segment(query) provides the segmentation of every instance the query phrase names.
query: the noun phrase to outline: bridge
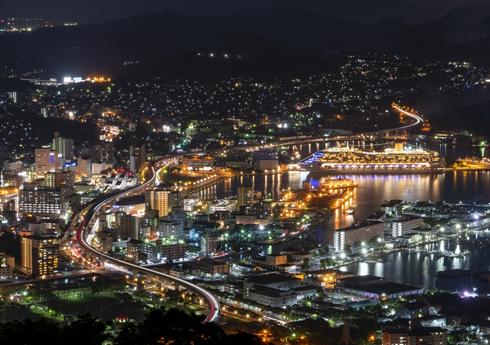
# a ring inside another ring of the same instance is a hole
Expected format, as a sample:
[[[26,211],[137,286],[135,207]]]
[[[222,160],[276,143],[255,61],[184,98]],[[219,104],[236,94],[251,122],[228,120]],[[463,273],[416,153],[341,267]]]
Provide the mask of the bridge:
[[[155,162],[150,167],[151,174],[149,179],[144,183],[131,188],[108,197],[103,200],[85,208],[80,214],[81,221],[79,225],[74,225],[78,217],[75,217],[67,232],[68,236],[73,230],[75,233],[75,240],[70,243],[77,243],[82,251],[89,256],[97,259],[104,264],[109,264],[127,271],[151,276],[164,281],[168,281],[176,285],[181,286],[203,297],[208,306],[208,314],[203,322],[216,322],[219,318],[220,305],[218,299],[211,293],[205,289],[189,281],[160,272],[149,267],[142,266],[118,259],[107,254],[97,249],[91,244],[91,240],[95,234],[95,230],[97,223],[97,218],[101,210],[123,198],[128,196],[142,194],[147,189],[155,185],[157,178],[157,172],[162,168],[174,164],[183,156],[183,154],[166,156]],[[255,151],[263,149],[278,148],[278,147],[312,143],[346,139],[351,140],[373,136],[385,135],[391,132],[402,131],[421,124],[424,120],[418,115],[406,110],[395,104],[392,104],[393,109],[413,119],[414,123],[396,128],[365,133],[352,136],[322,137],[303,136],[290,138],[276,143],[242,146],[236,149],[248,151]],[[199,186],[196,188],[200,189],[206,186]],[[191,189],[185,192],[190,193]]]
[[[216,322],[219,318],[220,305],[216,297],[211,293],[205,289],[189,281],[149,268],[118,259],[100,251],[92,245],[90,240],[94,235],[97,222],[97,217],[102,209],[116,202],[121,198],[142,193],[148,188],[154,185],[157,177],[157,171],[178,159],[181,155],[165,156],[150,167],[151,171],[151,176],[148,181],[135,187],[107,198],[102,201],[87,208],[82,213],[84,219],[76,229],[75,235],[76,241],[82,250],[91,257],[97,258],[104,264],[112,264],[112,265],[134,273],[139,273],[151,276],[164,281],[168,281],[192,291],[204,298],[208,306],[208,314],[203,322]]]
[[[410,118],[412,122],[408,124],[393,128],[384,129],[373,131],[369,131],[357,134],[347,135],[339,135],[330,137],[324,136],[319,137],[317,136],[311,136],[303,135],[299,136],[282,138],[278,142],[263,144],[244,146],[237,148],[243,150],[250,152],[267,149],[274,149],[287,146],[291,146],[305,144],[331,142],[329,141],[354,140],[363,140],[373,138],[380,138],[392,137],[400,133],[416,127],[423,124],[424,118],[411,109],[406,109],[400,105],[392,102],[391,106],[393,110]]]

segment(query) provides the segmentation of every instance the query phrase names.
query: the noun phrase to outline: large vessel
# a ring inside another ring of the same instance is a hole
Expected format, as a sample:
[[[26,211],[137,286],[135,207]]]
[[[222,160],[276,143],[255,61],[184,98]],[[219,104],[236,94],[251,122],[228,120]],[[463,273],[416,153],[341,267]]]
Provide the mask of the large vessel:
[[[316,172],[339,174],[345,173],[350,174],[397,174],[438,173],[443,172],[445,165],[445,161],[441,158],[437,152],[409,146],[395,145],[395,148],[387,148],[382,151],[371,151],[348,147],[340,147],[328,148],[322,151],[317,152],[299,162],[295,168]]]

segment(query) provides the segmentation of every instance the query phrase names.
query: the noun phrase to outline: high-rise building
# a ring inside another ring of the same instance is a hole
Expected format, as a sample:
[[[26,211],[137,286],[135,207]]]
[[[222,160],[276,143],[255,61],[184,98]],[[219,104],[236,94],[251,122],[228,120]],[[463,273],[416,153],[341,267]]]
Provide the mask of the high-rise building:
[[[139,218],[131,215],[121,215],[119,223],[119,227],[117,228],[117,232],[119,239],[138,239],[139,235]]]
[[[64,161],[68,161],[73,160],[74,156],[74,148],[73,150],[74,144],[73,139],[66,138],[60,137],[58,132],[55,132],[54,137],[52,143],[52,148]]]
[[[114,160],[114,146],[112,142],[102,141],[101,140],[93,149],[93,161],[96,162],[101,162],[112,163]]]
[[[160,255],[161,258],[165,258],[168,260],[173,260],[180,259],[184,257],[185,257],[186,250],[186,246],[183,242],[173,243],[168,244],[164,242],[161,242],[156,244],[157,249],[156,249]]]
[[[380,238],[384,238],[385,223],[381,222],[367,222],[363,223],[344,228],[333,230],[332,245],[336,252],[342,252],[351,247],[361,244],[362,242],[366,242]]]
[[[173,207],[177,207],[179,204],[179,193],[175,191],[167,189],[154,189],[150,190],[147,190],[145,196],[146,209],[157,211],[159,217],[164,217],[168,215],[171,211]]]
[[[80,177],[91,177],[92,175],[92,163],[91,159],[87,158],[78,158],[77,161],[77,165],[75,171],[76,175]]]
[[[121,219],[125,214],[126,213],[117,211],[118,212],[112,212],[99,215],[99,219],[103,219],[105,217],[106,224],[109,229],[116,229],[120,226],[121,222]]]
[[[159,222],[158,228],[159,236],[162,238],[169,238],[180,239],[178,240],[184,239],[183,224],[182,222],[171,221],[171,220],[160,219]]]
[[[205,232],[201,234],[200,244],[201,248],[201,254],[206,255],[210,255],[216,252],[217,247],[220,235],[217,231],[205,231]]]
[[[51,172],[60,171],[63,166],[63,160],[55,151],[48,148],[39,148],[35,150],[35,171],[37,176],[44,176],[47,172]]]
[[[8,99],[14,104],[16,104],[18,99],[18,96],[16,91],[10,91],[12,92],[8,92]]]
[[[46,187],[57,188],[63,188],[74,189],[74,177],[72,172],[68,171],[60,171],[58,172],[49,172],[45,174],[44,184]]]
[[[144,143],[143,145],[137,146],[131,145],[129,151],[129,167],[131,171],[138,173],[144,169],[146,161],[146,149]]]
[[[242,184],[238,186],[238,191],[237,195],[238,197],[237,206],[239,210],[241,207],[245,207],[250,205],[252,200],[253,195],[252,194],[252,185]]]
[[[24,272],[24,273],[37,278],[44,278],[59,274],[59,255],[60,239],[52,235],[47,235],[45,236],[29,236],[21,238],[21,259],[19,269]]]
[[[24,186],[24,188],[19,191],[19,213],[23,215],[28,215],[37,216],[43,219],[58,219],[64,217],[68,209],[69,205],[62,188],[54,188],[34,186]]]

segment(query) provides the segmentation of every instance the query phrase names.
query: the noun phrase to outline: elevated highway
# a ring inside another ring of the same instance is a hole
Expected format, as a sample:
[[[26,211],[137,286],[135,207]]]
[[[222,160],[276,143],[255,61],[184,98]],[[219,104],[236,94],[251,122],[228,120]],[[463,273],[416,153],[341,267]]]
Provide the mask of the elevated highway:
[[[189,281],[166,274],[152,269],[115,258],[105,253],[94,247],[91,243],[91,239],[95,234],[97,219],[100,211],[116,202],[120,199],[128,196],[142,194],[147,189],[155,185],[158,170],[166,166],[173,164],[183,156],[183,154],[166,156],[155,162],[150,167],[150,178],[144,183],[110,196],[103,200],[89,206],[80,213],[80,217],[75,217],[69,228],[68,234],[74,233],[75,240],[70,241],[73,244],[78,244],[81,251],[91,257],[96,258],[103,264],[108,263],[131,272],[146,274],[175,284],[183,287],[203,297],[208,306],[208,314],[203,322],[214,322],[218,320],[220,308],[219,302],[215,296],[205,289]],[[405,130],[423,123],[423,119],[418,115],[410,112],[394,104],[393,109],[415,120],[410,124],[395,128],[359,134],[350,136],[322,137],[302,136],[290,138],[274,143],[245,146],[238,147],[239,150],[252,151],[274,148],[285,146],[304,144],[336,140],[349,139],[355,140],[372,136],[386,135],[387,133]],[[80,224],[75,226],[76,218],[80,218]]]
[[[161,168],[166,166],[179,159],[182,155],[175,155],[165,157],[155,163],[150,167],[151,175],[149,179],[145,183],[109,197],[85,209],[81,223],[76,229],[75,236],[76,242],[84,253],[96,258],[103,264],[109,263],[116,266],[132,272],[146,274],[163,280],[168,281],[185,288],[201,296],[206,302],[208,306],[208,314],[203,322],[214,322],[218,320],[220,308],[219,302],[215,296],[205,289],[189,281],[166,274],[147,267],[145,267],[118,259],[104,253],[93,246],[90,240],[95,233],[97,221],[97,217],[100,211],[116,202],[121,198],[142,193],[148,188],[154,185],[157,177],[157,171]]]

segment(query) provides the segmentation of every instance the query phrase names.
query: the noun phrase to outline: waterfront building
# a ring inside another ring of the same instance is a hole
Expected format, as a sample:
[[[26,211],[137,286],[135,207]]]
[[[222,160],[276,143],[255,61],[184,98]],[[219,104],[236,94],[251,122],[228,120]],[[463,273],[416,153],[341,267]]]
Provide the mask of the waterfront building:
[[[215,159],[213,156],[202,154],[197,155],[184,155],[180,161],[180,163],[185,170],[196,171],[208,171],[212,170],[215,164]]]
[[[277,151],[269,150],[265,150],[259,151],[253,153],[252,158],[253,156],[253,162],[255,170],[264,171],[268,171],[277,170],[279,167],[279,160]]]
[[[369,299],[381,300],[392,299],[423,294],[424,290],[422,288],[401,284],[391,282],[383,278],[369,275],[364,276],[356,276],[339,280],[337,286],[342,292],[359,296]]]
[[[231,212],[235,210],[236,208],[236,204],[237,204],[236,200],[228,199],[220,199],[222,200],[217,200],[210,205],[210,213],[223,212]]]
[[[366,242],[380,238],[384,238],[385,223],[381,222],[364,222],[366,223],[357,224],[350,227],[340,229],[336,230],[333,230],[333,238],[332,245],[336,252],[341,252],[345,251],[348,247],[352,247],[361,244],[362,242]]]
[[[392,237],[395,238],[405,235],[413,230],[417,229],[423,225],[423,218],[419,217],[405,215],[396,218],[390,222],[388,226]]]
[[[237,206],[238,209],[249,206],[251,204],[253,197],[253,190],[251,185],[246,184],[242,184],[238,186],[238,190],[237,197],[238,197]]]

